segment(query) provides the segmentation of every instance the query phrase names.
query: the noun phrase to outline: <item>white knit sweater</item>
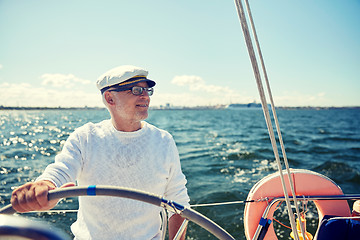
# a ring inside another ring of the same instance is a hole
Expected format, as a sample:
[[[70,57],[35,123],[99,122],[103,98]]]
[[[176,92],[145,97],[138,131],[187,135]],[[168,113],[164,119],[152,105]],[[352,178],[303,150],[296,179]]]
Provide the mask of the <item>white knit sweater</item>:
[[[96,124],[89,123],[75,130],[68,138],[61,153],[55,157],[55,163],[49,165],[37,180],[49,180],[55,183],[58,187],[68,182],[77,182],[78,186],[97,185],[109,185],[133,188],[161,195],[168,199],[187,206],[189,199],[185,185],[187,181],[181,170],[178,152],[174,140],[168,132],[161,130],[146,122],[142,122],[142,128],[135,132],[120,132],[115,129],[109,119]],[[155,239],[159,237],[161,223],[160,218],[160,208],[149,204],[134,200],[112,197],[79,197],[79,204],[78,219],[71,227],[76,239]]]

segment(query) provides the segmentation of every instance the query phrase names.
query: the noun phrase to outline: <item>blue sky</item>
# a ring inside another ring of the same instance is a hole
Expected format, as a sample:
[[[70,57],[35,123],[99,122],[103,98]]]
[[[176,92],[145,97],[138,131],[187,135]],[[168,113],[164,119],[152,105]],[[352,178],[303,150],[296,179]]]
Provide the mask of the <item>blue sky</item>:
[[[101,97],[95,85],[96,79],[107,70],[120,65],[129,64],[143,67],[149,70],[149,78],[157,82],[151,104],[157,106],[169,103],[176,106],[214,105],[219,104],[259,102],[257,89],[234,2],[222,0],[185,0],[181,1],[87,0],[0,0],[0,105],[11,106],[30,106],[67,107],[102,106]],[[264,57],[276,106],[360,106],[360,0],[337,1],[333,0],[276,1],[250,1],[253,15]]]

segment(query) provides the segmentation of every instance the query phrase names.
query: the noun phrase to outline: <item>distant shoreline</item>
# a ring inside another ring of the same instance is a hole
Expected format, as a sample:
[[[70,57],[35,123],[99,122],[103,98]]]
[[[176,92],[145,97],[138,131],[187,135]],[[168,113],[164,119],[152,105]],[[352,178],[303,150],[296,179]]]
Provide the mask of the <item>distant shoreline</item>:
[[[10,107],[0,106],[0,110],[99,110],[104,109],[106,108],[98,107]]]
[[[0,111],[3,110],[104,110],[107,108],[103,107],[20,107],[4,106],[0,106]],[[226,106],[222,105],[220,106],[207,106],[185,107],[176,106],[172,107],[150,107],[151,110],[208,110],[229,109],[233,110],[250,109],[261,109],[261,107],[247,107],[227,108]],[[304,109],[314,110],[327,109],[360,109],[360,106],[355,106],[333,107],[324,107],[308,106],[290,107],[278,106],[280,107],[276,107],[276,109],[285,109],[289,110]]]

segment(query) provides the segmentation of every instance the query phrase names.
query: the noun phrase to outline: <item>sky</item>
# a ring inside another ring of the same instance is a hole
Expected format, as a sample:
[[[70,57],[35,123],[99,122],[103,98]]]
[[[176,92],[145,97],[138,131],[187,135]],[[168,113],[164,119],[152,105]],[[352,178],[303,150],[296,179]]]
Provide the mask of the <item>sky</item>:
[[[168,104],[172,106],[207,106],[221,104],[260,102],[258,91],[234,1],[226,0],[184,0],[180,1],[162,0],[60,0],[0,0],[0,106],[53,107],[103,107],[100,94],[95,84],[98,77],[108,70],[121,65],[133,65],[143,67],[149,71],[148,78],[157,82],[151,101],[152,107]],[[360,106],[360,0],[314,0],[291,1],[286,0],[254,1],[249,0],[274,100],[276,106]]]

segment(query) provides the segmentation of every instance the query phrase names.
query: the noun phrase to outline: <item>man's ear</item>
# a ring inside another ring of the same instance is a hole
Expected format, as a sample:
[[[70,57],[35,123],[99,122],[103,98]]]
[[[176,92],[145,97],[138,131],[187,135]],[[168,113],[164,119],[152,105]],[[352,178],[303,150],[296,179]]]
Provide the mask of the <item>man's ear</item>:
[[[109,92],[108,91],[104,93],[104,97],[106,101],[109,105],[114,105],[113,95]]]

